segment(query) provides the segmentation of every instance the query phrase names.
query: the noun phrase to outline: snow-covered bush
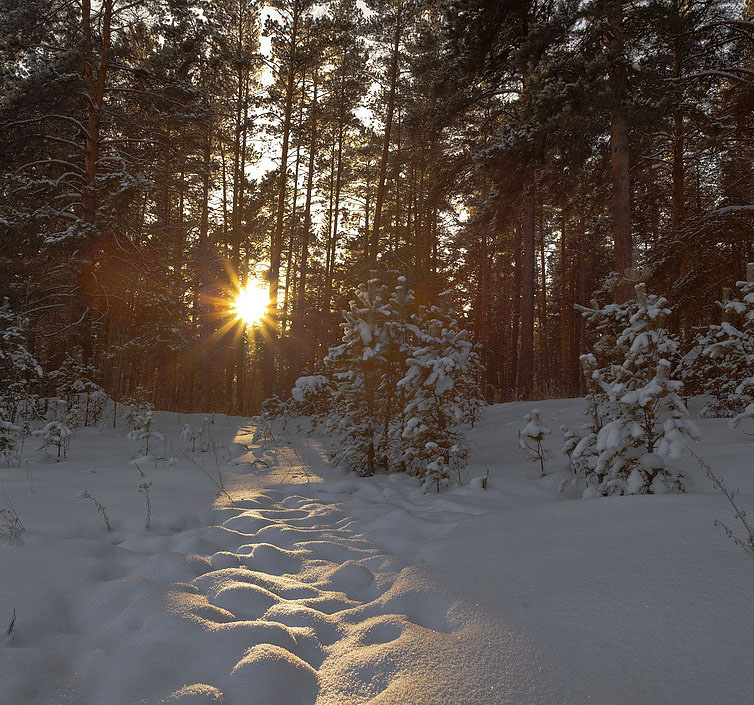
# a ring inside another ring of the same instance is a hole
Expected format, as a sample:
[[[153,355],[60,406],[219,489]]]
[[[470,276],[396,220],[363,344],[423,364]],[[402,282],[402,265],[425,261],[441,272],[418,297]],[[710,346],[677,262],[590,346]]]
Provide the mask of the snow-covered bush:
[[[136,416],[133,421],[135,427],[127,435],[128,439],[143,442],[143,455],[149,455],[150,440],[154,439],[156,441],[163,441],[165,438],[164,434],[154,429],[154,421],[152,411],[147,411]]]
[[[0,408],[0,460],[5,461],[8,465],[18,457],[18,445],[21,432],[20,427],[7,420],[6,416],[7,412],[2,408]]]
[[[330,349],[325,361],[326,375],[309,375],[296,380],[290,401],[268,400],[263,406],[272,408],[272,416],[285,420],[291,416],[306,415],[316,424],[325,416],[331,456],[335,462],[365,477],[378,472],[407,472],[425,479],[425,486],[439,489],[453,474],[460,483],[468,452],[461,427],[474,421],[481,402],[477,384],[480,368],[479,358],[450,303],[450,291],[440,294],[437,305],[430,308],[418,307],[404,277],[388,271],[381,279],[374,278],[359,286],[348,311],[343,312],[343,343]]]
[[[747,406],[744,410],[733,419],[732,418],[731,424],[736,427],[746,420],[754,420],[754,403]]]
[[[251,442],[254,443],[265,444],[269,442],[275,443],[275,438],[270,424],[266,418],[262,416],[253,416],[250,421],[254,424],[254,432],[252,435]]]
[[[263,402],[259,415],[269,422],[274,420],[279,421],[283,430],[287,430],[289,424],[293,423],[297,433],[303,432],[301,421],[306,418],[309,423],[308,433],[311,433],[317,426],[326,421],[329,413],[333,406],[335,390],[325,375],[307,375],[297,378],[291,391],[291,396],[285,403],[277,396],[269,398]]]
[[[310,375],[300,377],[295,381],[295,385],[291,391],[292,411],[299,415],[312,417],[316,419],[326,416],[329,412],[332,405],[334,391],[327,378],[323,375]]]
[[[519,431],[518,438],[519,448],[524,458],[532,462],[539,462],[540,468],[541,476],[545,476],[544,462],[551,457],[550,451],[543,446],[543,442],[547,435],[551,432],[549,428],[541,419],[541,413],[539,409],[535,408],[524,416],[524,420],[528,423]]]
[[[54,457],[57,462],[66,457],[66,453],[69,445],[72,432],[62,421],[50,421],[43,429],[34,432],[34,435],[40,438],[40,445],[36,448],[41,451],[46,452],[49,456]]]
[[[140,386],[137,386],[133,398],[127,398],[121,403],[125,408],[120,414],[130,429],[135,430],[138,424],[144,415],[153,411],[153,404],[147,400],[147,391]]]
[[[441,488],[449,484],[450,477],[447,465],[445,461],[444,454],[436,443],[426,443],[425,450],[426,454],[430,457],[435,457],[425,466],[423,474],[423,487],[426,489],[435,489],[438,493]]]
[[[181,440],[190,441],[192,445],[191,452],[195,452],[196,442],[198,435],[194,430],[189,423],[185,423],[180,435]]]
[[[7,298],[0,307],[0,406],[5,409],[8,421],[15,422],[18,403],[28,395],[28,382],[42,376],[42,371],[39,365],[27,349],[25,333],[27,322],[12,311]]]
[[[47,375],[55,385],[55,393],[68,404],[68,425],[73,428],[80,425],[91,426],[98,424],[104,411],[107,401],[107,396],[102,388],[93,381],[96,374],[94,367],[84,365],[78,357],[67,354],[63,362],[58,369],[51,372]]]
[[[574,431],[566,426],[560,426],[564,436],[564,441],[561,452],[568,457],[569,464],[574,476],[563,481],[560,486],[561,491],[574,487],[580,487],[583,491],[585,483],[585,479],[593,475],[596,467],[597,459],[599,455],[596,449],[597,436],[592,425],[588,424],[578,431]]]
[[[747,265],[747,281],[739,281],[740,297],[720,303],[724,320],[719,324],[710,325],[697,336],[696,344],[683,360],[684,371],[697,382],[699,390],[712,398],[702,410],[701,415],[713,417],[734,417],[743,413],[747,406],[754,403],[754,262]]]
[[[260,415],[269,420],[280,418],[284,416],[288,413],[289,407],[279,396],[275,395],[264,400],[260,406],[259,415]]]
[[[575,443],[575,437],[570,438],[572,469],[585,485],[585,496],[620,494],[661,493],[689,490],[689,481],[683,474],[673,470],[667,461],[680,457],[688,441],[698,438],[698,433],[679,394],[683,382],[672,377],[673,361],[678,355],[678,343],[661,324],[670,313],[664,298],[646,293],[644,285],[638,284],[634,299],[622,304],[611,303],[601,308],[582,308],[583,313],[597,332],[598,338],[593,351],[581,357],[588,384],[588,409],[592,419],[592,428]]]

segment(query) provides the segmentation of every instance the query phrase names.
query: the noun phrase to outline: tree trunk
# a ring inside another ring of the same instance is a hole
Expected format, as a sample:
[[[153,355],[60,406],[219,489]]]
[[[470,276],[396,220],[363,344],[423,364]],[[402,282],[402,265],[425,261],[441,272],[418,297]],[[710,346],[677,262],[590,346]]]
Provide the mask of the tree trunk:
[[[297,46],[300,9],[298,0],[294,0],[292,11],[292,21],[290,37],[282,139],[280,172],[278,180],[278,197],[274,229],[271,239],[269,281],[269,302],[267,318],[265,322],[266,332],[265,357],[265,395],[270,396],[279,385],[276,382],[276,366],[278,339],[278,314],[277,310],[286,198],[287,180],[287,166],[292,117],[293,101],[296,67],[294,54]]]
[[[546,249],[543,209],[543,204],[540,203],[538,209],[537,228],[540,234],[540,281],[539,314],[540,343],[541,359],[540,368],[537,375],[540,382],[548,382],[550,378],[550,354],[548,333],[547,316],[546,265]]]
[[[628,277],[633,265],[633,254],[629,138],[629,130],[626,110],[627,78],[624,64],[625,58],[625,41],[622,23],[623,19],[623,0],[611,0],[607,8],[608,36],[608,47],[613,57],[609,69],[609,79],[611,99],[610,117],[611,121],[611,136],[610,140],[613,195],[613,230],[615,265],[617,273],[623,278]],[[615,298],[617,302],[625,301],[632,296],[632,285],[630,281],[622,281],[615,291]]]
[[[308,260],[311,225],[311,212],[317,144],[317,114],[318,72],[315,67],[313,75],[312,98],[310,109],[310,131],[308,165],[305,205],[299,271],[299,284],[294,304],[292,328],[291,334],[293,350],[291,368],[291,376],[294,381],[303,373],[303,360],[309,358],[304,353],[304,323],[307,281],[308,273]]]
[[[560,341],[560,349],[561,383],[565,390],[569,389],[571,380],[570,373],[570,365],[571,361],[569,340],[570,340],[569,332],[571,328],[571,320],[572,310],[570,306],[569,277],[571,273],[568,264],[567,223],[567,216],[564,208],[561,217],[560,252]]]
[[[402,7],[399,0],[397,11],[389,79],[390,83],[387,101],[387,111],[377,187],[375,213],[373,221],[370,248],[370,265],[376,264],[379,248],[379,237],[381,224],[382,210],[385,198],[385,187],[387,167],[390,147],[392,125],[395,107],[399,67],[401,31],[402,33],[401,14]]]
[[[519,396],[530,399],[533,389],[534,351],[535,280],[535,231],[536,183],[534,171],[532,168],[528,186],[523,198],[523,210],[521,224],[522,237],[521,244],[521,336],[517,392]]]
[[[98,201],[96,191],[96,180],[98,173],[100,130],[109,63],[113,0],[104,0],[101,5],[101,39],[98,66],[95,72],[94,40],[91,11],[91,0],[82,0],[82,29],[85,45],[85,57],[82,72],[86,102],[84,185],[82,193],[82,218],[89,229],[90,247],[83,246],[82,251],[90,250],[88,254],[81,255],[77,273],[77,302],[75,313],[78,320],[75,327],[76,343],[80,346],[84,364],[91,364],[93,355],[93,339],[89,297],[94,288],[94,246],[97,235],[97,217]]]

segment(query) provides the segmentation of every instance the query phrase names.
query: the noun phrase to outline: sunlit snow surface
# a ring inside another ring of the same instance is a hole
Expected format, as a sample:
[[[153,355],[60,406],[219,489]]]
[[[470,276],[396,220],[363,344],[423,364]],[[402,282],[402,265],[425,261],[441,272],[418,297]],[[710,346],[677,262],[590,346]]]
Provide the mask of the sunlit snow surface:
[[[695,494],[579,500],[556,492],[565,471],[557,431],[547,438],[554,455],[545,475],[518,455],[516,434],[532,404],[508,404],[487,408],[483,422],[469,434],[475,448],[466,486],[438,495],[421,493],[415,481],[400,474],[360,480],[327,465],[319,439],[301,434],[247,449],[243,419],[218,417],[214,428],[219,450],[195,454],[179,436],[187,416],[156,414],[156,428],[168,434],[158,453],[175,461],[129,461],[137,449],[122,429],[78,430],[66,462],[0,469],[0,504],[10,499],[27,529],[19,545],[0,545],[0,703],[10,705],[171,703],[247,705],[402,704],[430,705],[595,703],[744,704],[754,698],[754,563],[712,524],[716,517],[733,524],[728,508],[688,457],[677,461],[695,477]],[[704,439],[696,448],[732,486],[741,488],[740,504],[754,513],[754,438],[720,420],[699,420]],[[582,400],[536,402],[548,427],[581,424]],[[92,502],[76,496],[85,489],[106,507],[114,532],[108,533]],[[152,529],[144,530],[145,497],[136,490],[146,480],[151,481]],[[218,465],[234,507],[224,495],[215,500]],[[472,481],[490,470],[489,490]],[[12,635],[3,637],[15,608],[16,622]]]

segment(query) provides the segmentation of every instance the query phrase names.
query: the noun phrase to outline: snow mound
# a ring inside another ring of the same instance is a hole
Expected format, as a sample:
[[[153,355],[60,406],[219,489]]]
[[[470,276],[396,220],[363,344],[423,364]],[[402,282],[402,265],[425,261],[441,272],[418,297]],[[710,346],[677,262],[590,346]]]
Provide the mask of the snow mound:
[[[252,705],[313,705],[317,697],[319,685],[317,672],[307,663],[282,647],[269,644],[260,644],[250,648],[244,656],[235,666],[225,692],[230,701]]]

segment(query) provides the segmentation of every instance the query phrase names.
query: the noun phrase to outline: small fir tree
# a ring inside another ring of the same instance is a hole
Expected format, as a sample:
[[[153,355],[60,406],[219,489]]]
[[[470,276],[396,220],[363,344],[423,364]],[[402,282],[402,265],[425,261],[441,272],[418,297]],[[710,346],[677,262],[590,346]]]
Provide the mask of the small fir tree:
[[[56,462],[60,462],[66,455],[72,433],[70,428],[60,421],[51,421],[42,429],[33,433],[40,438],[40,444],[38,450],[45,451],[51,456],[55,458]]]
[[[461,425],[471,421],[478,403],[471,401],[479,398],[469,393],[475,388],[478,358],[468,337],[468,332],[462,328],[457,315],[450,305],[450,292],[445,292],[440,298],[440,303],[421,316],[415,317],[411,328],[416,342],[407,363],[408,371],[399,384],[407,401],[404,412],[405,419],[401,435],[406,442],[405,455],[409,472],[434,479],[439,474],[455,472],[460,481],[460,473],[465,466],[468,453]]]
[[[69,426],[74,427],[79,425],[90,426],[94,425],[100,420],[106,404],[107,396],[100,386],[94,382],[96,371],[91,365],[84,365],[79,356],[67,354],[63,362],[58,369],[50,372],[48,376],[55,383],[55,393],[69,405]]]
[[[402,392],[398,384],[404,373],[407,354],[406,327],[409,306],[413,297],[405,287],[405,281],[401,276],[392,287],[381,283],[375,278],[359,286],[349,310],[344,312],[343,343],[331,349],[325,361],[336,387],[333,412],[328,425],[331,432],[342,440],[342,445],[336,454],[336,461],[363,476],[373,475],[378,469],[386,470],[390,467],[391,448],[397,436],[392,432],[395,420],[403,406]]]
[[[541,420],[541,413],[539,409],[535,408],[523,417],[527,424],[519,431],[518,438],[519,448],[524,458],[532,462],[539,462],[540,466],[541,476],[545,476],[544,462],[551,456],[550,451],[543,446],[543,442],[547,435],[551,432],[548,426]]]
[[[334,391],[327,377],[323,375],[307,375],[297,379],[291,391],[291,411],[302,416],[309,416],[315,419],[326,417],[330,410]]]
[[[579,470],[585,474],[586,496],[595,495],[657,493],[688,490],[690,484],[684,475],[673,471],[666,460],[680,457],[687,443],[698,438],[698,433],[679,394],[683,382],[673,378],[673,360],[678,356],[678,343],[661,324],[670,313],[665,298],[647,294],[643,284],[638,284],[635,299],[621,304],[609,304],[601,308],[583,309],[584,315],[602,336],[598,338],[592,352],[581,357],[589,387],[588,408],[592,418],[594,439],[589,434],[573,446],[572,461],[578,447]],[[584,453],[587,449],[593,457],[587,459]]]
[[[748,263],[747,268],[747,281],[739,281],[740,297],[720,303],[724,320],[719,324],[712,324],[698,336],[696,345],[684,359],[685,365],[703,393],[712,398],[701,411],[702,415],[714,417],[734,417],[744,412],[745,408],[754,402],[754,263]]]
[[[163,441],[165,438],[164,434],[154,429],[154,421],[152,411],[147,411],[142,414],[137,415],[136,419],[134,420],[135,426],[133,430],[129,432],[127,437],[131,440],[139,441],[143,441],[143,455],[149,455],[150,440],[154,439],[156,441]]]
[[[188,441],[192,442],[192,446],[191,453],[195,452],[196,441],[197,439],[197,434],[194,430],[189,423],[185,423],[180,435],[181,440]]]
[[[200,444],[200,448],[202,452],[207,452],[212,449],[214,442],[214,433],[213,435],[214,420],[214,416],[205,416],[202,420],[197,436]]]
[[[42,376],[42,369],[27,348],[25,332],[27,321],[14,313],[7,298],[0,304],[0,406],[5,409],[8,421],[15,420],[19,402],[28,396],[28,382]]]
[[[7,410],[0,408],[0,460],[5,461],[9,465],[14,460],[18,459],[18,445],[21,432],[20,427],[8,421],[6,416]]]

